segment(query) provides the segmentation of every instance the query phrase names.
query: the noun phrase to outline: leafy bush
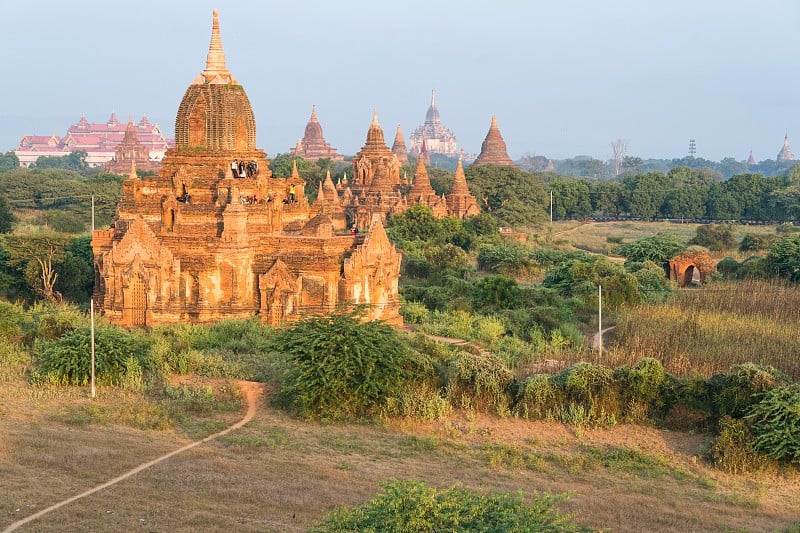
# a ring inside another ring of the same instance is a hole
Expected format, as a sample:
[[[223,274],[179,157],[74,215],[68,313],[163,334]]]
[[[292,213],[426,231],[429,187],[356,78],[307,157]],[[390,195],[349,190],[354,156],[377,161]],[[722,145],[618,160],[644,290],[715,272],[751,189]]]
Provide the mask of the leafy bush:
[[[32,360],[30,355],[26,349],[21,346],[13,344],[0,343],[0,383],[21,378],[30,366]]]
[[[515,412],[520,416],[527,419],[545,419],[549,413],[553,411],[564,402],[564,394],[562,390],[552,382],[551,377],[545,374],[536,374],[528,377],[519,389],[515,403]]]
[[[794,464],[800,464],[800,384],[775,387],[765,392],[761,400],[751,408],[747,416],[752,424],[752,430],[756,438],[755,448],[770,457],[779,461]]]
[[[769,459],[755,449],[755,437],[746,423],[741,419],[736,419],[726,415],[719,421],[719,433],[709,451],[709,456],[714,465],[730,474],[739,474],[763,469],[769,463]]]
[[[776,238],[774,235],[759,235],[747,233],[743,237],[738,248],[740,252],[756,251],[765,250],[769,248]]]
[[[502,531],[510,533],[518,533],[535,531],[553,533],[585,530],[572,522],[570,517],[558,513],[553,507],[565,498],[545,493],[526,501],[521,493],[513,494],[497,492],[477,493],[459,486],[438,490],[421,482],[393,480],[381,485],[383,492],[370,501],[351,509],[338,508],[327,516],[323,522],[308,530],[315,533],[352,531],[367,532],[389,531],[399,533],[419,533],[441,531]]]
[[[779,276],[788,279],[793,282],[800,282],[800,233],[793,233],[776,241],[771,245],[766,258],[766,262],[770,270]]]
[[[451,355],[445,363],[443,371],[449,398],[453,404],[457,406],[495,412],[502,415],[508,414],[510,410],[509,386],[513,378],[512,373],[499,358],[490,354],[473,354],[462,350]]]
[[[430,317],[430,312],[424,305],[418,302],[406,302],[401,305],[400,312],[403,317],[405,323],[420,324],[427,322]]]
[[[720,416],[729,415],[735,418],[742,417],[752,405],[758,402],[762,394],[775,386],[788,384],[792,381],[787,375],[771,366],[764,366],[751,363],[732,366],[729,374],[725,377],[720,390],[716,393],[714,403]]]
[[[565,394],[565,403],[583,407],[588,412],[595,414],[602,419],[606,419],[608,415],[615,416],[619,414],[618,396],[614,386],[612,370],[606,367],[585,362],[574,364],[552,378],[561,387]]]
[[[689,245],[697,245],[705,247],[713,251],[729,250],[734,248],[736,243],[736,228],[731,224],[704,224],[698,226],[696,230],[696,236],[689,241]]]
[[[38,343],[35,349],[37,367],[32,380],[55,382],[67,385],[87,385],[90,380],[91,371],[90,352],[90,330],[81,328],[69,332],[55,340]],[[135,334],[110,325],[100,324],[95,330],[95,359],[97,384],[122,385],[127,370],[138,368],[128,359],[133,358],[142,367],[146,361],[147,346],[143,339]]]
[[[274,341],[273,349],[285,357],[288,370],[282,381],[280,395],[282,401],[295,409],[301,416],[328,419],[349,419],[375,415],[385,406],[388,398],[397,396],[401,387],[419,365],[418,359],[391,327],[384,323],[376,321],[361,323],[358,312],[350,312],[321,317],[307,318],[280,332]]]
[[[738,273],[740,265],[740,263],[731,257],[726,257],[717,263],[717,272],[721,274],[724,279],[735,279],[738,277]]]
[[[676,235],[669,234],[643,238],[633,242],[620,245],[617,249],[615,253],[626,257],[628,261],[643,262],[648,260],[660,265],[667,263],[670,259],[685,249],[685,245]]]
[[[501,243],[482,247],[479,251],[477,259],[478,267],[485,271],[507,275],[521,275],[529,272],[534,263],[531,249],[526,245],[516,242],[503,242]]]

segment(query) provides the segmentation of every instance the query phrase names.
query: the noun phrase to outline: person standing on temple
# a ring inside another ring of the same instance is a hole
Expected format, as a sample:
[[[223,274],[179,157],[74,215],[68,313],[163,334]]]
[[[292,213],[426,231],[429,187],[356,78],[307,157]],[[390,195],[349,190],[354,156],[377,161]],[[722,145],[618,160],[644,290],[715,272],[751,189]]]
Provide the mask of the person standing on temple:
[[[237,160],[233,160],[231,164],[232,177],[237,179],[238,175],[238,164]]]
[[[294,184],[290,184],[289,189],[289,195],[290,203],[295,203],[296,193],[295,185]]]

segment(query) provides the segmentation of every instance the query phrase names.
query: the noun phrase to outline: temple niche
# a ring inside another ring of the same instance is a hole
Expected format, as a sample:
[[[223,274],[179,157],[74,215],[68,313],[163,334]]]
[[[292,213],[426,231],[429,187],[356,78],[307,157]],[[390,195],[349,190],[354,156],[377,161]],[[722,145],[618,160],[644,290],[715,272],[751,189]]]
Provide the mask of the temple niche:
[[[189,85],[179,106],[175,124],[176,145],[167,151],[158,176],[138,177],[135,160],[127,162],[130,173],[123,183],[123,195],[110,228],[94,231],[92,242],[96,276],[94,302],[109,321],[132,328],[180,321],[196,323],[256,316],[274,326],[298,319],[303,314],[327,314],[343,303],[366,304],[367,317],[400,324],[398,282],[401,256],[386,236],[381,215],[368,209],[358,214],[363,233],[352,233],[347,208],[355,196],[347,186],[336,187],[328,176],[312,206],[306,197],[305,182],[294,167],[290,179],[273,178],[265,152],[255,147],[256,129],[255,117],[243,87],[227,69],[220,34],[218,15],[215,9],[205,70]],[[391,161],[379,166],[378,159],[363,164],[358,193],[369,197],[373,189],[380,201],[389,198],[398,179]]]

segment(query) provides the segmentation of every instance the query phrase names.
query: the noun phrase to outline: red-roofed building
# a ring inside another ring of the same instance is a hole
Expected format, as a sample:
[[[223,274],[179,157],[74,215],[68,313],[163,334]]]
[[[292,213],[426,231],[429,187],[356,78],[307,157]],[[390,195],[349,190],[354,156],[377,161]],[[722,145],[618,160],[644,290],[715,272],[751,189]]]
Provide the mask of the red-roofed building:
[[[28,167],[41,156],[63,156],[75,151],[83,151],[87,153],[86,161],[89,166],[102,166],[115,158],[115,149],[122,143],[128,124],[120,122],[113,111],[107,123],[90,123],[84,115],[77,123],[70,126],[64,137],[27,135],[22,138],[18,147],[14,152],[19,159],[21,166]],[[158,125],[150,123],[145,115],[135,124],[136,136],[139,143],[147,148],[150,160],[155,163],[160,162],[168,148],[174,146],[174,139],[165,139]]]

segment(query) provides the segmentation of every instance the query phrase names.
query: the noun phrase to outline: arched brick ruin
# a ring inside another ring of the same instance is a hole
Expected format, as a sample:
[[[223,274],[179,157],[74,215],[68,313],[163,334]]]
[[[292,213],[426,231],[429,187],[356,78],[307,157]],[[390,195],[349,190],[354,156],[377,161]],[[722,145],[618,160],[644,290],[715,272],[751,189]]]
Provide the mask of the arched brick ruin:
[[[690,285],[694,276],[695,270],[699,273],[700,283],[704,283],[707,276],[716,270],[716,264],[708,252],[685,252],[676,256],[669,261],[669,278],[676,281],[680,287],[685,287]]]

